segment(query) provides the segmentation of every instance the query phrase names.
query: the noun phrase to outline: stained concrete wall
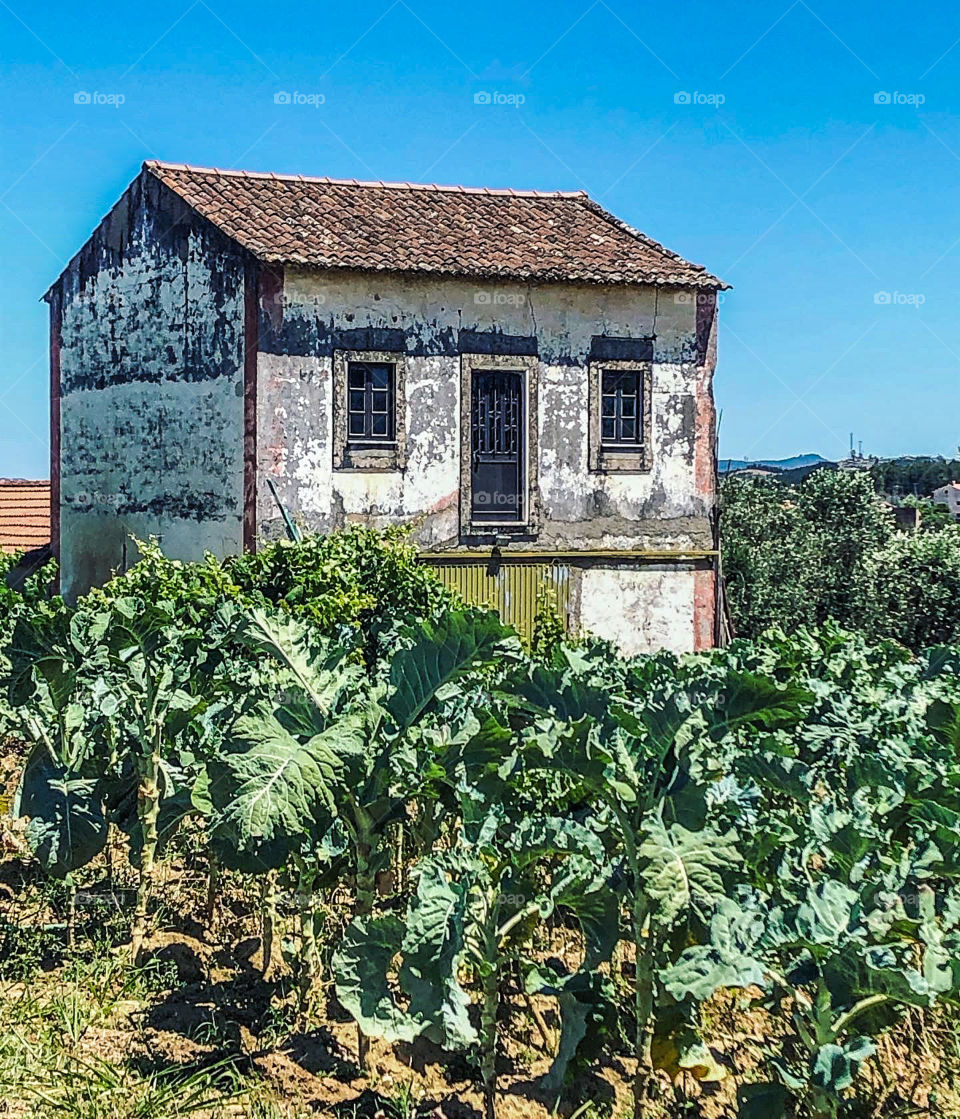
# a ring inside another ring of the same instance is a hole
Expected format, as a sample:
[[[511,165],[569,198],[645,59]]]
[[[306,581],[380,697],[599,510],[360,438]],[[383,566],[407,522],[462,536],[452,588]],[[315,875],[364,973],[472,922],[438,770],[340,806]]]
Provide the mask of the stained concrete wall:
[[[293,515],[311,528],[327,531],[352,522],[380,526],[416,518],[416,536],[426,548],[453,548],[467,543],[460,523],[461,441],[461,354],[478,352],[535,356],[538,387],[538,531],[511,539],[510,549],[711,549],[713,539],[709,518],[713,500],[715,309],[713,292],[698,297],[663,289],[560,284],[544,286],[340,272],[324,274],[288,268],[261,285],[257,395],[257,526],[262,537],[277,537],[284,530],[267,480]],[[606,567],[592,562],[580,578],[574,623],[613,641],[629,654],[665,648],[684,653],[712,640],[712,574],[683,564],[654,568],[612,562]],[[333,353],[337,351],[390,351],[405,354],[405,470],[378,472],[333,469]],[[652,464],[648,473],[590,472],[588,363],[605,358],[635,359],[648,350],[652,364]]]
[[[696,299],[665,290],[556,284],[544,287],[385,275],[307,272],[291,269],[262,291],[258,369],[258,528],[268,538],[283,530],[267,481],[271,479],[285,505],[311,527],[326,530],[354,521],[379,525],[424,515],[417,532],[427,546],[453,545],[459,541],[460,429],[460,354],[466,352],[535,353],[539,360],[539,529],[536,540],[515,543],[517,548],[710,548],[709,512],[713,497],[712,469],[705,474],[701,459],[713,457],[712,366],[705,357],[708,344]],[[394,350],[406,354],[406,469],[394,472],[334,471],[332,464],[332,355],[335,350]],[[598,337],[615,353],[616,344],[653,339],[653,468],[645,474],[591,473],[588,468],[588,361],[599,352]]]
[[[241,549],[243,478],[243,262],[237,250],[146,173],[134,183],[50,293],[60,371],[60,549],[62,590],[72,598],[136,558],[130,537],[158,536],[169,556],[198,560],[206,549],[222,555]]]
[[[691,652],[697,647],[696,632],[695,583],[697,572],[683,565],[632,567],[620,565],[614,567],[592,567],[584,570],[581,577],[579,601],[579,624],[583,629],[613,642],[627,656],[664,649],[679,653]]]

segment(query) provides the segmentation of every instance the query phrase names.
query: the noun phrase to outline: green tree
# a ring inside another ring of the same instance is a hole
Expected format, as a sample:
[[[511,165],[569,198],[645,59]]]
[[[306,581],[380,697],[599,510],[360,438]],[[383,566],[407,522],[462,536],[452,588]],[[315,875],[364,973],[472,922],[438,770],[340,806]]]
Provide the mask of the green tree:
[[[755,479],[731,478],[723,485],[721,519],[724,568],[737,633],[754,637],[775,624],[789,632],[801,625],[817,625],[831,618],[845,626],[872,632],[876,627],[876,605],[869,559],[895,537],[896,529],[890,511],[876,495],[869,477],[861,472],[817,471],[796,487]]]
[[[754,636],[774,624],[779,624],[789,630],[815,621],[815,593],[813,585],[816,565],[810,537],[806,534],[793,489],[759,479],[734,477],[724,482],[722,492],[721,521],[724,572],[737,633]]]
[[[937,644],[955,644],[960,642],[960,526],[948,525],[937,530],[912,534],[898,534],[871,557],[868,576],[875,598],[874,636],[891,637],[916,651]]]
[[[817,570],[814,575],[814,585],[817,589],[816,618],[818,624],[830,618],[853,628],[860,628],[869,623],[873,609],[866,567],[869,557],[895,535],[895,524],[889,508],[878,500],[868,476],[861,472],[820,471],[810,476],[797,490],[798,510],[813,548]]]

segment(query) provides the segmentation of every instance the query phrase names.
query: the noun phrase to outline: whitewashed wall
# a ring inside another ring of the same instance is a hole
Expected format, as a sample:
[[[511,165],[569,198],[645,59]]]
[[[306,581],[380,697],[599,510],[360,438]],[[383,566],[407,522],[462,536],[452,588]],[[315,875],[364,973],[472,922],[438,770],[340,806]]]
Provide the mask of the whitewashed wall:
[[[278,512],[265,482],[271,478],[287,507],[321,529],[356,520],[376,525],[427,513],[420,531],[424,544],[452,543],[457,539],[460,466],[460,340],[464,331],[498,331],[508,336],[537,338],[539,353],[539,481],[542,518],[540,547],[703,547],[710,496],[696,493],[697,394],[703,391],[702,370],[697,361],[695,304],[655,290],[573,285],[529,286],[343,273],[316,274],[287,270],[283,290],[283,324],[261,348],[258,370],[258,521],[267,536],[279,533]],[[332,461],[332,352],[339,332],[402,331],[407,353],[406,427],[407,469],[391,473],[334,472]],[[588,472],[588,355],[594,335],[638,339],[655,335],[653,382],[653,467],[648,474],[615,475]],[[289,338],[312,353],[284,353]]]

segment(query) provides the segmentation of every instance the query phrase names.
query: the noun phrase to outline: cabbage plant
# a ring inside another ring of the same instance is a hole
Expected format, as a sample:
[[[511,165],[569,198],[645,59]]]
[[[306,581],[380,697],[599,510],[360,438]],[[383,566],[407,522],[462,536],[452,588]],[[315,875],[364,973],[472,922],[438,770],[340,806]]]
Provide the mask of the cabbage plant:
[[[405,632],[405,645],[393,655],[383,673],[371,681],[356,654],[317,635],[307,623],[289,616],[256,610],[249,612],[243,634],[247,644],[272,658],[280,668],[273,695],[237,721],[222,753],[207,764],[201,792],[211,814],[211,839],[234,864],[266,870],[284,867],[292,860],[314,879],[316,862],[355,883],[354,915],[362,919],[374,910],[378,875],[389,866],[391,826],[405,815],[408,803],[430,779],[430,756],[416,732],[418,722],[441,691],[453,688],[464,674],[518,653],[517,637],[492,612],[450,611],[436,623],[425,621]],[[311,920],[305,923],[305,955],[315,964]],[[368,1043],[361,1027],[358,1046],[361,1063],[367,1060]]]

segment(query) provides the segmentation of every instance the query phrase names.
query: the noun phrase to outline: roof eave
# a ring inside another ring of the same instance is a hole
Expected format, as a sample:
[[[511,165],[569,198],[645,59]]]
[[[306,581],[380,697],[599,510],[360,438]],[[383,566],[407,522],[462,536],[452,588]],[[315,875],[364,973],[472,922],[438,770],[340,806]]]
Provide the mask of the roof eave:
[[[680,266],[702,271],[705,283],[698,282],[680,286],[694,286],[713,287],[719,290],[730,290],[732,286],[706,271],[705,266],[688,261],[659,242],[622,220],[591,198],[587,197],[584,204],[599,216],[633,238],[675,260]]]
[[[426,267],[402,267],[334,264],[289,254],[269,253],[234,238],[252,255],[265,264],[278,265],[293,265],[301,268],[324,272],[376,274],[406,276],[430,276],[449,279],[496,280],[539,285],[568,284],[585,284],[593,286],[631,287],[692,288],[703,290],[729,290],[733,286],[704,271],[699,277],[686,279],[658,276],[634,277],[620,275],[604,277],[566,273],[540,274],[518,271],[492,270],[442,269]]]

